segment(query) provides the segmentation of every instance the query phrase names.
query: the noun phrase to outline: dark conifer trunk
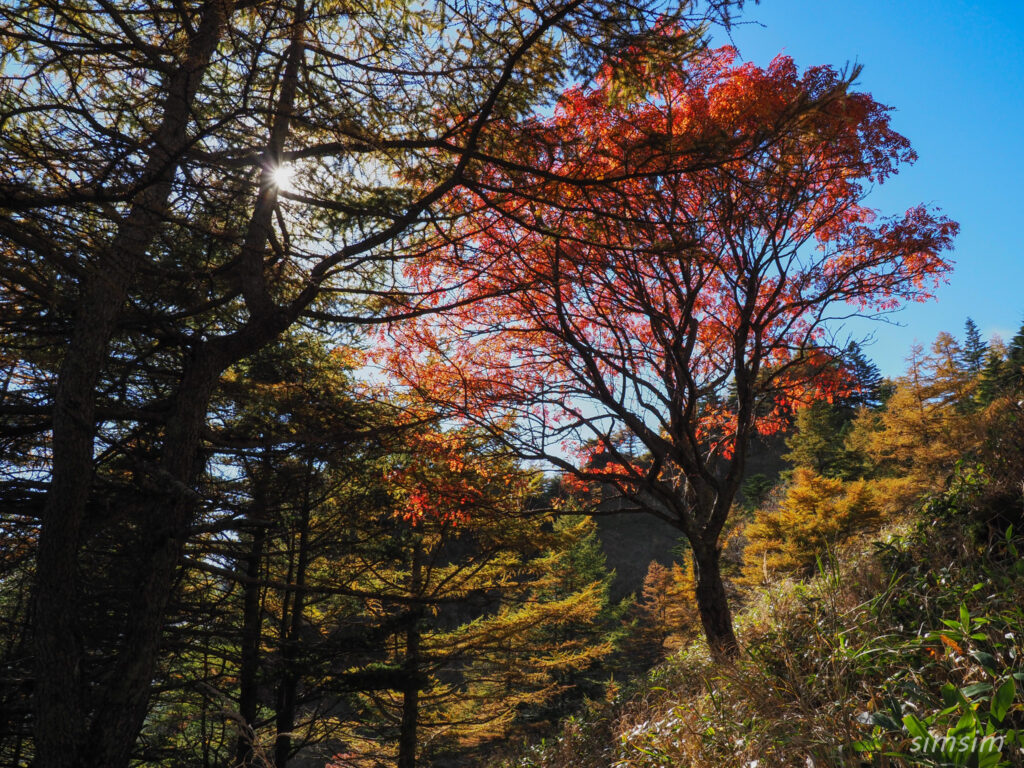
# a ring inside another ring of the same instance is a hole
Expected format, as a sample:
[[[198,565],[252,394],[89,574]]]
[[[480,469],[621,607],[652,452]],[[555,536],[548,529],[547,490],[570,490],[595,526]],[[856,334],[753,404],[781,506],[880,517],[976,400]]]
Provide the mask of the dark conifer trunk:
[[[81,531],[92,480],[97,386],[118,319],[136,271],[161,224],[182,148],[187,143],[187,126],[197,88],[228,17],[226,3],[210,3],[179,69],[169,73],[162,121],[153,138],[154,150],[145,169],[152,182],[139,195],[111,243],[85,279],[75,315],[75,325],[57,380],[53,409],[52,474],[41,522],[34,590],[34,632],[35,686],[33,698],[36,768],[70,768],[107,759],[85,744],[102,744],[118,756],[104,768],[121,768],[139,730],[128,721],[122,722],[91,700],[92,692],[82,679],[83,656],[78,615],[78,563]],[[143,601],[155,596],[162,613],[168,595],[154,596],[151,591],[169,582],[177,562],[178,543],[169,537],[154,548],[154,576],[140,585],[136,595]],[[147,663],[153,654],[133,640],[150,632],[150,616],[145,616],[127,639],[117,669]],[[114,679],[115,697],[139,698],[140,693],[123,691],[125,682]],[[146,677],[144,698],[148,698],[150,667],[143,672]],[[139,659],[126,661],[127,654],[141,652]],[[141,724],[141,718],[131,717],[127,720]],[[111,698],[101,691],[100,700]]]
[[[245,563],[245,574],[247,579],[243,587],[243,621],[240,649],[239,684],[239,703],[238,708],[242,726],[236,744],[235,759],[238,766],[250,766],[254,760],[253,735],[257,717],[258,702],[257,697],[256,675],[259,664],[259,651],[262,633],[262,607],[260,598],[261,590],[259,579],[261,573],[266,535],[265,506],[261,485],[262,479],[258,477],[254,483],[254,496],[253,507],[247,517],[253,527],[250,544]]]
[[[409,623],[406,632],[406,641],[404,671],[405,675],[405,687],[403,693],[403,707],[399,738],[399,750],[397,768],[415,768],[418,740],[418,724],[421,663],[420,654],[421,636],[420,621],[421,617],[419,609],[413,609],[409,617]],[[421,590],[421,564],[422,552],[418,539],[413,547],[409,589],[409,595],[416,597]]]
[[[415,768],[418,739],[418,713],[420,687],[419,672],[420,634],[418,624],[418,617],[413,617],[406,635],[406,685],[403,695],[403,707],[399,741],[399,751],[397,768]]]
[[[310,485],[313,481],[312,461],[307,463],[307,472],[299,521],[297,561],[294,573],[294,594],[290,615],[287,611],[288,599],[284,600],[284,629],[286,633],[282,638],[281,650],[283,674],[278,688],[275,751],[275,765],[279,768],[284,768],[292,753],[292,734],[297,716],[299,681],[299,672],[296,666],[300,641],[300,632],[303,615],[306,578],[310,557],[310,542],[309,532],[311,509]]]

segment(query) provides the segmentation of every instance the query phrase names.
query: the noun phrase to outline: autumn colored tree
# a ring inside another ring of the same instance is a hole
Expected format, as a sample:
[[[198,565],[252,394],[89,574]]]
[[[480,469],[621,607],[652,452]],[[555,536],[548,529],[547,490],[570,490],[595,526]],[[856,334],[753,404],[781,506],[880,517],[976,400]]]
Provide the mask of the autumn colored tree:
[[[207,510],[187,548],[180,586],[172,597],[151,712],[140,736],[140,759],[148,765],[284,766],[299,754],[328,753],[328,745],[347,744],[346,765],[376,766],[390,756],[406,767],[435,756],[477,754],[567,700],[575,678],[609,653],[608,627],[595,619],[605,611],[610,580],[604,568],[579,567],[596,546],[590,518],[552,522],[535,504],[537,476],[483,438],[431,428],[425,409],[360,398],[349,368],[358,357],[345,348],[330,349],[308,334],[293,333],[229,371],[214,405],[213,463],[221,469],[205,481],[215,505]]]
[[[970,456],[978,446],[980,437],[976,418],[964,407],[972,399],[976,379],[964,365],[959,343],[949,333],[940,333],[927,354],[920,345],[914,345],[908,358],[906,373],[895,380],[893,393],[881,411],[860,413],[849,435],[848,446],[862,454],[870,466],[886,511],[898,512],[907,509],[924,494],[942,486],[960,460]]]
[[[581,518],[568,525],[552,525],[548,516],[525,509],[536,476],[517,468],[512,457],[488,449],[488,443],[470,435],[423,430],[404,435],[405,450],[395,454],[388,476],[390,491],[405,524],[395,527],[384,549],[350,568],[360,576],[353,582],[363,593],[376,595],[365,604],[364,615],[378,625],[392,627],[383,640],[377,670],[389,669],[394,683],[361,692],[361,724],[346,735],[347,753],[334,764],[351,768],[380,765],[383,757],[392,757],[399,768],[409,768],[476,750],[504,739],[517,722],[529,721],[530,712],[549,706],[567,691],[566,676],[588,669],[610,653],[612,644],[595,629],[608,602],[608,574],[576,573],[567,560],[593,537],[593,521]]]
[[[190,533],[202,506],[209,407],[224,372],[298,323],[374,322],[401,288],[390,269],[437,214],[439,200],[506,155],[490,130],[548,101],[568,73],[586,74],[601,56],[639,41],[668,19],[703,20],[707,6],[596,0],[449,3],[383,2],[364,9],[328,0],[195,0],[141,5],[119,1],[17,0],[0,5],[0,245],[3,318],[5,380],[13,376],[29,389],[5,391],[3,405],[39,446],[40,466],[11,473],[4,496],[18,483],[31,492],[18,505],[38,521],[33,575],[32,678],[35,764],[42,768],[77,766],[125,767],[147,712],[167,607]],[[84,578],[93,571],[85,555],[100,545],[124,568],[115,591]],[[132,616],[99,647],[91,645],[87,624],[115,614]]]
[[[838,478],[823,476],[808,468],[797,468],[779,503],[757,510],[754,521],[742,531],[749,542],[744,551],[744,579],[751,583],[762,583],[780,575],[807,575],[814,569],[819,558],[827,558],[837,545],[856,531],[864,529],[878,522],[881,511],[875,497],[875,491],[866,480],[846,482]]]
[[[595,85],[566,91],[553,117],[516,125],[524,165],[544,168],[544,173],[509,167],[480,177],[475,195],[453,194],[446,201],[453,214],[470,216],[407,275],[440,301],[479,299],[470,309],[394,328],[390,370],[412,388],[475,423],[485,425],[524,457],[542,458],[579,480],[614,487],[628,503],[677,525],[691,545],[700,618],[711,648],[720,658],[738,652],[719,561],[720,538],[743,475],[750,439],[779,429],[788,404],[827,396],[842,384],[822,375],[833,361],[825,339],[830,317],[891,311],[904,301],[923,300],[949,266],[944,256],[958,225],[920,206],[888,220],[863,204],[868,184],[882,181],[915,157],[906,139],[891,129],[886,108],[851,87],[851,74],[817,66],[800,74],[790,58],[780,55],[766,68],[735,64],[735,51],[726,47],[673,66],[640,60],[633,87],[608,72]],[[573,183],[596,172],[605,180],[601,187]],[[622,450],[624,431],[641,451]]]
[[[652,561],[649,566],[639,595],[633,609],[635,623],[627,643],[628,652],[636,657],[642,667],[648,667],[662,660],[666,652],[671,650],[694,638],[699,631],[700,621],[693,598],[694,586],[692,568],[678,562],[666,566],[657,561]]]

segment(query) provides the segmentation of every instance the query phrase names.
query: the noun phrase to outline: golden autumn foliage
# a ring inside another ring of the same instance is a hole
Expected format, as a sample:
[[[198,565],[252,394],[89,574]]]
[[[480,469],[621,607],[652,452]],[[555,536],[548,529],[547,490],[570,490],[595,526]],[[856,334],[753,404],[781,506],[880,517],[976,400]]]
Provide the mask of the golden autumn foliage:
[[[665,652],[677,649],[697,636],[701,627],[697,605],[694,599],[695,583],[692,564],[682,564],[675,562],[668,566],[652,560],[645,577],[635,613],[638,619],[633,642],[639,653],[652,661],[658,660]]]
[[[822,476],[807,468],[797,468],[783,499],[776,506],[757,511],[754,521],[744,531],[749,542],[744,554],[744,580],[751,583],[770,581],[775,574],[805,573],[813,569],[819,556],[823,556],[843,539],[855,531],[878,522],[882,512],[877,493],[870,482],[865,481],[845,482],[839,479]]]
[[[978,419],[966,405],[971,403],[978,381],[960,362],[963,353],[954,337],[942,332],[931,346],[930,353],[926,355],[920,346],[914,346],[909,357],[907,373],[895,381],[895,389],[882,412],[862,411],[855,420],[846,446],[862,454],[874,469],[875,482],[886,511],[898,511],[913,505],[924,493],[941,488],[959,461],[977,451],[981,442]]]

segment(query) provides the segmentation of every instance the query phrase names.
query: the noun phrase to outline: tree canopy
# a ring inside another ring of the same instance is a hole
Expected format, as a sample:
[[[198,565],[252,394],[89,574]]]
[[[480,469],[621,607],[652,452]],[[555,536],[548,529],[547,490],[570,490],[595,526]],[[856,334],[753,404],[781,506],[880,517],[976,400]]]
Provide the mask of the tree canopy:
[[[449,288],[438,300],[467,306],[395,328],[390,369],[416,391],[499,433],[523,456],[545,459],[581,479],[611,484],[633,503],[678,525],[693,546],[702,619],[713,647],[735,647],[717,568],[717,542],[742,477],[750,437],[779,429],[791,405],[843,391],[843,378],[826,343],[830,319],[892,310],[902,302],[923,300],[950,266],[945,256],[958,225],[924,206],[884,219],[862,201],[870,184],[882,182],[915,157],[907,140],[890,128],[887,108],[852,88],[853,74],[822,66],[799,72],[791,59],[780,55],[766,68],[736,63],[734,49],[702,52],[680,68],[646,67],[643,91],[624,91],[609,70],[594,86],[568,89],[552,118],[515,126],[526,165],[545,172],[499,168],[481,180],[479,189],[445,197],[459,224],[438,240],[433,254],[407,271],[420,290]],[[643,447],[639,453],[623,449],[623,430]],[[605,180],[600,186],[574,184],[595,171]]]
[[[507,156],[490,129],[541,108],[567,77],[591,73],[597,62],[632,46],[666,23],[694,24],[728,11],[728,1],[705,4],[587,1],[345,4],[327,0],[188,0],[170,3],[16,0],[0,8],[0,234],[5,382],[3,409],[18,421],[7,436],[16,452],[3,495],[36,522],[32,659],[36,765],[124,767],[146,715],[165,614],[192,525],[203,506],[210,404],[225,371],[300,323],[343,335],[337,324],[380,321],[403,288],[394,271],[436,216],[447,217],[440,200]],[[101,540],[117,549],[113,532],[133,543],[131,572],[115,592],[82,579],[86,552]],[[131,615],[110,648],[92,648],[83,628],[96,615]]]

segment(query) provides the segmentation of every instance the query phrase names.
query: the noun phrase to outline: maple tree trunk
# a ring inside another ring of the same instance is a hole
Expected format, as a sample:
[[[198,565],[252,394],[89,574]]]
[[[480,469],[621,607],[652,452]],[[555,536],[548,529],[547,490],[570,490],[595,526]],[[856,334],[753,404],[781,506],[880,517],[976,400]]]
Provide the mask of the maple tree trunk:
[[[726,660],[736,658],[739,648],[734,632],[731,613],[720,570],[720,549],[714,545],[697,543],[693,545],[693,560],[695,568],[696,585],[695,594],[702,625],[711,653],[716,660]]]

